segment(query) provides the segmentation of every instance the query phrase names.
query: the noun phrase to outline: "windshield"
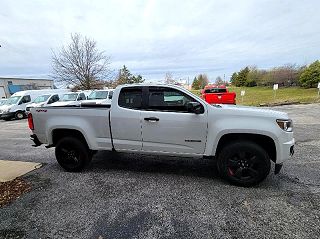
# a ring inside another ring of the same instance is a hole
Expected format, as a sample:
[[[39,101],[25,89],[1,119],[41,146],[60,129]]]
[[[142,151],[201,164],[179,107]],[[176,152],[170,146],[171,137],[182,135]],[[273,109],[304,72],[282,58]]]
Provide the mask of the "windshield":
[[[22,96],[13,96],[9,98],[5,104],[8,105],[16,104],[19,100],[21,97]]]
[[[42,96],[38,96],[33,102],[34,103],[39,103],[47,101],[47,99],[51,96],[49,95],[40,95]]]
[[[108,91],[95,91],[91,93],[88,98],[90,100],[105,99],[106,99],[108,95]]]
[[[79,93],[73,93],[69,94],[64,94],[61,101],[76,101],[78,94]]]

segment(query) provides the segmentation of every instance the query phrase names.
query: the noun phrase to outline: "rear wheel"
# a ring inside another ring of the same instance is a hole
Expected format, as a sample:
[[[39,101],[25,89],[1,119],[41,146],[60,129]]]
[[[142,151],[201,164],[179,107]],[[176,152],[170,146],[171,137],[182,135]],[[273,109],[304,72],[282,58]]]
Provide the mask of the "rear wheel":
[[[19,111],[15,113],[15,119],[20,120],[24,118],[25,116],[25,114],[21,111]]]
[[[268,155],[264,149],[260,146],[252,142],[248,141],[239,141],[237,142],[233,142],[225,146],[221,151],[218,156],[218,169],[222,177],[231,183],[235,185],[247,187],[255,185],[259,183],[265,179],[268,175],[270,171],[271,164]]]
[[[76,138],[70,137],[65,137],[58,141],[57,146],[56,144],[55,152],[56,158],[61,167],[65,169],[67,171],[74,172],[78,172],[85,168],[91,161],[92,156],[90,155],[89,150],[86,144],[82,141]]]

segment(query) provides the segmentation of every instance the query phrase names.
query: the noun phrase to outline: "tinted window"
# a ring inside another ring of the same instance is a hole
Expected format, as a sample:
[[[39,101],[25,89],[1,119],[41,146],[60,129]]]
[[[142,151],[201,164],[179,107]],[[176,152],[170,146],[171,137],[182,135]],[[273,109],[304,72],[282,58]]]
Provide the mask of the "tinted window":
[[[191,102],[195,102],[196,100],[184,93],[178,90],[165,87],[149,87],[148,104],[148,110],[162,111],[179,112],[188,112],[187,107],[187,103]]]
[[[126,108],[135,109],[141,109],[142,101],[142,88],[140,87],[131,87],[129,88],[123,88],[120,93],[118,102],[119,106]]]
[[[26,95],[25,97],[24,95],[20,102],[20,104],[22,104],[27,103],[31,101],[31,99],[30,95]]]
[[[211,89],[207,89],[203,92],[208,93],[223,93],[227,91],[225,88],[209,88]]]
[[[55,102],[59,101],[59,96],[57,95],[53,95],[49,101],[48,100],[48,104],[51,104]]]
[[[113,93],[113,91],[110,91],[108,97],[110,99],[112,99]]]
[[[86,97],[84,93],[80,93],[78,101],[79,100],[86,100]]]

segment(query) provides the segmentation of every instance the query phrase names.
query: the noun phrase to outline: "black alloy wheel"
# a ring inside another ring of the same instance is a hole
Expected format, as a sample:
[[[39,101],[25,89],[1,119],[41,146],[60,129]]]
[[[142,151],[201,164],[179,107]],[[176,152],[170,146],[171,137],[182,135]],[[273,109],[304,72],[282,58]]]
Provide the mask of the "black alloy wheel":
[[[252,142],[246,141],[238,141],[229,144],[223,148],[218,157],[218,168],[221,175],[224,178],[234,185],[243,186],[247,187],[255,185],[259,183],[267,177],[270,171],[271,164],[268,155],[264,149],[260,146]]]
[[[86,144],[80,140],[76,138],[70,137],[65,137],[67,138],[63,138],[57,143],[55,151],[56,157],[56,158],[61,167],[65,169],[67,171],[74,172],[78,172],[85,168],[90,162],[92,157],[89,153],[89,150]]]

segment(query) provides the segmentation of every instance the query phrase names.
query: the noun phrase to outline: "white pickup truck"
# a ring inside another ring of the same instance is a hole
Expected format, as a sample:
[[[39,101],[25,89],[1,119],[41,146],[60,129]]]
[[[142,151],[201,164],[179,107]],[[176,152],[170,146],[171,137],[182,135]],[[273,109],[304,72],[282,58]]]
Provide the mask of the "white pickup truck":
[[[294,152],[294,141],[292,129],[292,122],[286,113],[264,109],[223,105],[210,105],[190,92],[177,86],[150,84],[136,85],[125,85],[119,86],[115,89],[111,105],[83,104],[78,107],[54,107],[32,108],[28,118],[29,127],[33,132],[31,137],[36,146],[45,144],[49,147],[55,147],[55,152],[58,163],[67,171],[79,171],[89,164],[94,153],[99,150],[105,150],[121,152],[134,152],[146,154],[200,157],[209,157],[217,160],[217,167],[221,176],[233,184],[241,186],[251,186],[257,184],[268,176],[271,166],[271,162],[275,162],[275,174],[279,172],[284,161],[290,158]]]

